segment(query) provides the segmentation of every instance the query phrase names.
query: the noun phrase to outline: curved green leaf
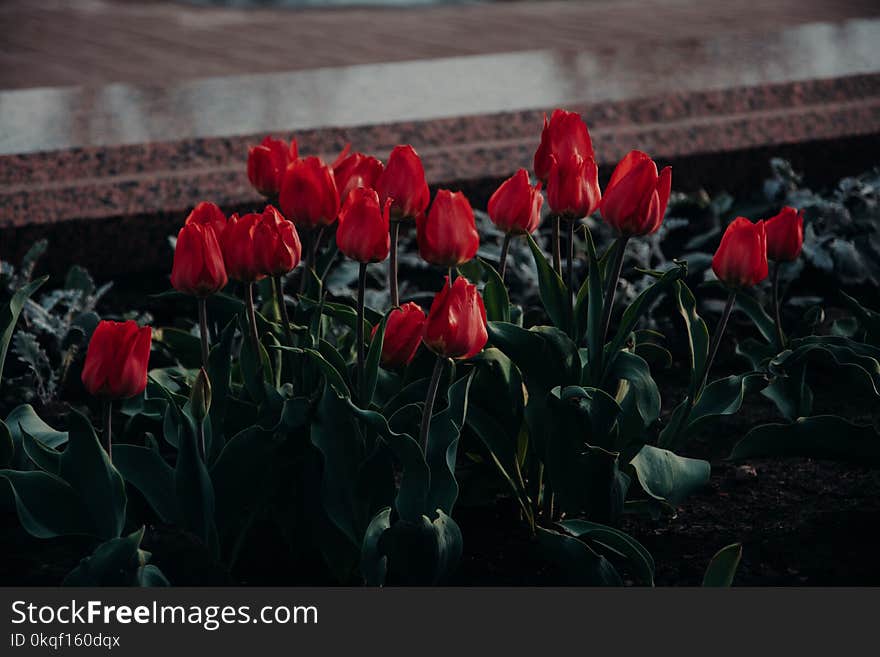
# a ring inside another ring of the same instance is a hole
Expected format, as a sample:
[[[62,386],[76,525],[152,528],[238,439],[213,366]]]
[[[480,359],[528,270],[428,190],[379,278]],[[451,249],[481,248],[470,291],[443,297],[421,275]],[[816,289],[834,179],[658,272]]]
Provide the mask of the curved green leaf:
[[[595,541],[600,544],[608,546],[626,558],[632,566],[635,575],[641,583],[650,586],[654,586],[655,563],[648,550],[632,537],[620,530],[597,523],[581,520],[564,520],[559,523],[566,531],[577,538]]]
[[[107,454],[101,446],[91,424],[87,418],[73,408],[69,416],[69,441],[59,460],[59,476],[78,492],[83,504],[89,512],[99,537],[112,538],[120,536],[124,527],[126,506],[126,498],[123,478],[112,464]]]
[[[174,470],[170,467],[156,450],[147,447],[125,444],[120,444],[113,447],[114,464],[126,481],[140,492],[160,519],[167,523],[179,523],[180,519],[174,480]]]
[[[742,556],[742,543],[734,543],[723,548],[714,555],[704,574],[702,585],[704,587],[730,587],[732,583]]]
[[[432,514],[437,508],[450,515],[458,495],[459,488],[455,477],[456,455],[461,430],[465,422],[468,406],[468,395],[474,373],[470,373],[450,386],[448,395],[449,403],[445,409],[433,415],[430,421],[426,458],[431,474],[428,502],[428,509]]]
[[[710,464],[706,461],[678,456],[672,452],[645,444],[630,463],[635,471],[640,484],[647,494],[654,498],[666,501],[673,505],[677,505],[693,492],[702,488],[708,483],[711,471]]]
[[[13,496],[18,517],[24,529],[32,536],[39,538],[52,538],[64,535],[97,533],[91,516],[83,504],[77,491],[59,477],[51,474],[39,471],[22,472],[11,470],[0,470],[0,479],[7,481]]]
[[[27,284],[15,292],[9,302],[0,311],[0,383],[2,378],[5,360],[10,342],[21,312],[27,300],[49,279],[47,275]]]
[[[510,303],[507,289],[499,274],[492,265],[480,258],[479,262],[487,278],[482,294],[485,306],[488,321],[500,321],[511,322]]]
[[[85,558],[64,578],[63,586],[169,586],[163,574],[155,566],[147,565],[151,554],[139,548],[145,530],[141,529],[125,537],[111,539],[99,545],[90,556]]]
[[[379,511],[370,522],[365,533],[361,554],[361,573],[367,586],[382,586],[385,582],[387,570],[387,558],[380,548],[380,542],[383,535],[390,527],[391,508],[387,507]]]
[[[685,323],[688,337],[691,362],[691,381],[688,396],[694,399],[702,381],[703,374],[708,356],[709,334],[706,324],[697,312],[695,299],[687,285],[682,281],[676,281],[676,295],[679,311]]]
[[[536,265],[540,297],[547,315],[555,327],[567,333],[571,332],[571,319],[569,293],[561,278],[552,267],[531,235],[525,235]]]
[[[538,545],[549,561],[555,564],[566,575],[566,583],[577,586],[622,586],[623,582],[613,565],[603,556],[598,554],[582,541],[568,535],[538,526],[537,531]]]
[[[790,424],[767,424],[758,426],[749,431],[734,447],[729,458],[736,460],[766,457],[804,457],[835,460],[875,466],[880,465],[880,437],[874,427],[856,424],[838,416],[821,415],[801,418]]]

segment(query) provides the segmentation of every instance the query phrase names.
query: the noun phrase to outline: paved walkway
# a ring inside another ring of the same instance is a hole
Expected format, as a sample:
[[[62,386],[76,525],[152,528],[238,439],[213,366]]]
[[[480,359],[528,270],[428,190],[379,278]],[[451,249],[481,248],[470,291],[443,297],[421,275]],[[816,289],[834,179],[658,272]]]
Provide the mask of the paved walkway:
[[[0,89],[77,85],[99,85],[114,82],[159,85],[190,78],[298,70],[348,65],[542,49],[612,53],[622,47],[642,46],[647,61],[654,46],[702,39],[733,32],[768,33],[810,22],[829,22],[880,15],[878,0],[620,0],[510,2],[406,8],[264,9],[208,8],[159,0],[3,0],[0,6]]]

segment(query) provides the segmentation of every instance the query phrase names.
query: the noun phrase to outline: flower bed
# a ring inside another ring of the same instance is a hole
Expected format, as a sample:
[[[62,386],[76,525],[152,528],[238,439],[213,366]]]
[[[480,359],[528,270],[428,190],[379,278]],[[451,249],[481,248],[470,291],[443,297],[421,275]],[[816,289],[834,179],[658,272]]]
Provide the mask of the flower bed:
[[[524,169],[497,187],[484,215],[459,192],[440,190],[431,198],[417,152],[399,145],[386,163],[347,150],[331,165],[270,137],[250,150],[247,175],[269,204],[260,212],[229,216],[209,202],[194,208],[173,243],[172,290],[145,302],[163,318],[158,324],[138,314],[101,321],[95,311],[105,292],[74,267],[62,287],[45,294],[32,274],[38,250],[16,269],[3,267],[12,294],[4,317],[3,354],[11,343],[17,359],[4,370],[3,478],[7,504],[25,532],[61,550],[56,581],[105,584],[324,583],[409,583],[730,584],[742,554],[741,526],[718,525],[754,479],[774,484],[753,499],[796,504],[785,485],[818,481],[819,490],[838,490],[833,479],[855,470],[798,460],[786,479],[773,459],[819,458],[871,468],[880,461],[880,443],[871,414],[880,381],[877,300],[877,199],[870,174],[842,185],[832,200],[809,194],[781,161],[766,189],[768,202],[733,220],[731,200],[671,195],[672,171],[637,150],[627,154],[601,189],[592,144],[581,117],[559,110],[546,120],[534,162],[535,182]],[[695,554],[671,534],[683,517],[714,523]],[[752,584],[767,576],[746,551],[744,574]],[[841,382],[835,391],[820,383],[831,370]],[[720,477],[711,478],[712,464],[724,456]]]

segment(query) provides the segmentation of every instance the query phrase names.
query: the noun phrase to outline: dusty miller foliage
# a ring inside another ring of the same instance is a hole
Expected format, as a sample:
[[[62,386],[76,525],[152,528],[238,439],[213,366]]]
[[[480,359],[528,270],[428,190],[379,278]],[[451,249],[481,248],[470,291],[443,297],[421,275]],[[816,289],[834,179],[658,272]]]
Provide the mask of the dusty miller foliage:
[[[68,271],[63,284],[27,301],[10,347],[13,362],[8,361],[3,383],[3,398],[16,403],[37,402],[44,405],[58,399],[68,381],[68,375],[73,365],[81,363],[88,340],[99,319],[95,310],[98,303],[111,287],[112,283],[97,287],[88,271],[75,264]],[[34,244],[24,257],[18,268],[4,261],[0,273],[0,284],[5,295],[9,296],[32,280],[39,259],[45,254],[48,244],[45,239]]]

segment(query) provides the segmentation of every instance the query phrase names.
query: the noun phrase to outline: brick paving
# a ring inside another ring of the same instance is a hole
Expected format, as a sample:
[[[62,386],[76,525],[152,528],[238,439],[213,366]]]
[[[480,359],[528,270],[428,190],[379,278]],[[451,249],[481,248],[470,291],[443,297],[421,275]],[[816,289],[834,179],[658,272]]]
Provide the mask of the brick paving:
[[[809,22],[833,22],[880,15],[880,1],[867,0],[592,0],[584,2],[512,2],[407,8],[249,9],[203,7],[158,0],[3,0],[0,6],[0,89],[77,85],[98,85],[119,82],[158,86],[186,78],[297,70],[358,64],[552,48],[563,51],[593,50],[612,53],[623,44],[643,46],[647,58],[653,45],[694,40],[730,32],[768,32]]]

